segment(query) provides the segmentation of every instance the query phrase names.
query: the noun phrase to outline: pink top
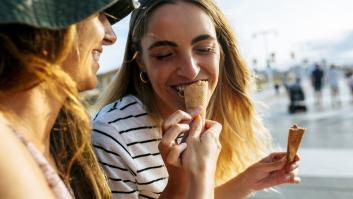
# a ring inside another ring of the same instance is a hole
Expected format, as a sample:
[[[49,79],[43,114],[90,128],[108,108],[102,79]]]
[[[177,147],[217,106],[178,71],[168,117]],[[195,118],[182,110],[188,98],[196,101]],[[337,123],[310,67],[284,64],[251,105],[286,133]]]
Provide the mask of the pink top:
[[[47,181],[48,185],[57,199],[73,199],[74,197],[72,193],[71,193],[57,173],[49,163],[42,153],[35,147],[35,145],[31,143],[23,136],[17,132],[10,126],[9,126],[14,132],[17,136],[24,144],[27,148],[30,153],[33,157],[35,161],[38,165],[42,171]]]

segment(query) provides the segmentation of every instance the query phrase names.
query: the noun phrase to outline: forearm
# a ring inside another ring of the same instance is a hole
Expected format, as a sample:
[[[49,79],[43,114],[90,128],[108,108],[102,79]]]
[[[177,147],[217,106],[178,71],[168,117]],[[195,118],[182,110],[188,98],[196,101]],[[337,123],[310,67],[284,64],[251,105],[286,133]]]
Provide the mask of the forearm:
[[[186,199],[214,199],[214,175],[211,175],[215,172],[209,172],[205,171],[204,174],[191,175],[189,184],[188,189],[188,191]]]
[[[252,192],[250,188],[248,187],[243,186],[243,184],[241,181],[241,174],[239,175],[227,182],[215,188],[215,198],[218,199],[243,199],[245,198]]]
[[[174,178],[170,176],[168,180],[168,182],[165,188],[161,194],[159,198],[160,199],[184,199],[187,191],[187,180],[185,179],[172,179]]]

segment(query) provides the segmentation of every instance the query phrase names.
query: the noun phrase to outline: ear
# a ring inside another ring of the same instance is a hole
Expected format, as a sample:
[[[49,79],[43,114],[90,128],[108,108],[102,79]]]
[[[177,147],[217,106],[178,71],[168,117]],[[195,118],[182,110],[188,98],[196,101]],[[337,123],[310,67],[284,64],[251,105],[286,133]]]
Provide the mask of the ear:
[[[137,52],[136,55],[135,59],[140,69],[140,71],[147,71],[145,69],[145,65],[143,60],[142,57],[141,53],[139,52]]]

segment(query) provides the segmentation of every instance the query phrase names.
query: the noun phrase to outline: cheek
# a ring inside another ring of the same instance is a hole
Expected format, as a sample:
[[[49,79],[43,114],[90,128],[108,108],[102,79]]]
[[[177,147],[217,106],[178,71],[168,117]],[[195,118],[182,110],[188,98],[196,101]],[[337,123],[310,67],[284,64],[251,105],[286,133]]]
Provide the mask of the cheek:
[[[73,49],[71,53],[69,53],[67,57],[64,61],[62,65],[62,69],[75,81],[77,81],[78,77],[77,77],[79,73],[78,74],[79,70],[78,66],[80,65],[79,60],[79,56],[75,50]]]
[[[212,89],[214,89],[217,83],[219,78],[220,66],[220,61],[219,56],[215,55],[215,56],[211,58],[206,61],[207,65],[207,72],[209,76],[209,77],[212,81]]]
[[[147,71],[149,76],[149,78],[154,90],[158,93],[158,92],[162,92],[163,86],[164,86],[166,81],[167,81],[167,76],[168,76],[164,70],[162,69],[154,68]]]
[[[155,62],[154,63],[150,62],[150,63],[146,65],[146,70],[148,74],[150,81],[154,91],[158,94],[156,95],[165,95],[163,94],[169,91],[167,91],[168,87],[168,82],[172,77],[173,73],[172,66],[168,64],[163,63],[163,64]]]

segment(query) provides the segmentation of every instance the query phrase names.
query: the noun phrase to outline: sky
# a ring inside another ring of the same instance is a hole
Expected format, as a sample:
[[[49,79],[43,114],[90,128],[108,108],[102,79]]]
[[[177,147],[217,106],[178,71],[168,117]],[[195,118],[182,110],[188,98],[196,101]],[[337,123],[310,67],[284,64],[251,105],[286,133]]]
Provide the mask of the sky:
[[[234,29],[241,53],[250,67],[260,69],[266,68],[266,60],[271,54],[275,54],[273,63],[270,65],[279,70],[284,70],[291,66],[300,64],[305,59],[312,63],[319,62],[325,59],[328,64],[334,63],[340,65],[353,65],[353,0],[215,0]],[[118,36],[118,42],[112,46],[104,47],[104,52],[101,57],[99,73],[107,72],[120,66],[123,57],[128,29],[129,18],[125,18],[120,22],[112,27]]]

